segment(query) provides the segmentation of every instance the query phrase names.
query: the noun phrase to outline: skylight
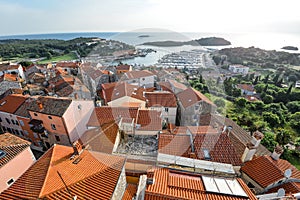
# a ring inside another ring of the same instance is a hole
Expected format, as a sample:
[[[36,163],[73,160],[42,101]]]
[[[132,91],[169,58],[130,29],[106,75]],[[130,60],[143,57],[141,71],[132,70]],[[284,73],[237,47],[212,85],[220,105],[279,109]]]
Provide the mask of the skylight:
[[[6,156],[6,152],[5,152],[1,150],[0,151],[0,159],[1,159]]]
[[[238,196],[248,197],[248,196],[240,185],[238,181],[235,179],[231,179],[212,177],[202,176],[202,179],[204,183],[206,191],[209,192],[225,194],[233,195]]]

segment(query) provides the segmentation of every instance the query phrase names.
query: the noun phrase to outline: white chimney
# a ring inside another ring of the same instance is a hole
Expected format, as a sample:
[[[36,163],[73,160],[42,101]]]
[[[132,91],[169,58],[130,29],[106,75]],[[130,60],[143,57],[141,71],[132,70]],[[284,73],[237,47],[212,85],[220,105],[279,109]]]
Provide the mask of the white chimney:
[[[252,160],[253,157],[256,152],[256,150],[264,136],[261,132],[257,131],[253,133],[252,138],[250,142],[246,144],[246,147],[244,152],[242,156],[242,162],[246,162]]]
[[[278,160],[279,160],[280,157],[284,150],[283,151],[283,147],[282,147],[278,145],[277,145],[274,150],[271,156],[273,158],[271,159]]]

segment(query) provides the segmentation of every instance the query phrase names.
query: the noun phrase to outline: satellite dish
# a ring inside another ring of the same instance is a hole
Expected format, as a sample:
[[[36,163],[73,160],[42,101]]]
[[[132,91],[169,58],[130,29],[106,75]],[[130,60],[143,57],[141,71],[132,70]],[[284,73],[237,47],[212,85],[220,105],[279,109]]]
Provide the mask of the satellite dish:
[[[285,169],[284,175],[287,179],[291,177],[292,173],[291,169],[287,169],[286,171]]]
[[[282,188],[280,188],[277,192],[277,197],[284,197],[285,195],[285,190]]]

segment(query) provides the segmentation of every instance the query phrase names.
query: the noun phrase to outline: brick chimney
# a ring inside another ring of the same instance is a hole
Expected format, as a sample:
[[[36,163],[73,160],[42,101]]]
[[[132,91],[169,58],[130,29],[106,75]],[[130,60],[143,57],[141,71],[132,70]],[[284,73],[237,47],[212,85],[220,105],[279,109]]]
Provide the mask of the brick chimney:
[[[280,160],[279,159],[284,150],[282,146],[278,145],[277,145],[274,150],[271,156],[272,158],[272,159],[276,160]]]
[[[261,132],[257,131],[255,132],[254,132],[252,136],[251,141],[249,141],[246,145],[246,147],[242,156],[242,162],[246,162],[252,160],[253,157],[256,152],[256,150],[264,136]]]

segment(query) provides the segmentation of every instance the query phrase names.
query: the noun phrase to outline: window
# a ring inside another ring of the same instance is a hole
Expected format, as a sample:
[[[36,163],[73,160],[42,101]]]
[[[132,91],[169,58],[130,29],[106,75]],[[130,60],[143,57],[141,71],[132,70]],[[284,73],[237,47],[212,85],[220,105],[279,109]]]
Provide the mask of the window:
[[[24,132],[22,131],[20,131],[21,136],[24,136]]]
[[[51,120],[53,118],[50,116],[47,117]]]
[[[60,137],[57,135],[55,135],[55,138],[58,143],[60,141]]]
[[[7,118],[5,118],[8,124],[11,124],[10,120]]]
[[[5,152],[1,150],[0,151],[0,159],[6,156],[6,152]]]
[[[7,128],[7,130],[9,133],[13,133],[12,132],[11,128]]]
[[[18,121],[16,119],[15,121],[15,125],[19,125]]]
[[[20,135],[18,130],[15,130],[15,134]]]
[[[39,138],[37,133],[34,132],[34,134],[33,132],[34,138]]]
[[[20,125],[23,126],[24,126],[24,122],[21,120],[19,120]]]
[[[142,78],[142,81],[145,81],[145,78]]]
[[[11,123],[14,124],[15,124],[14,120],[12,119],[11,118]]]
[[[2,122],[2,118],[0,116],[0,122]]]
[[[55,124],[51,124],[51,128],[54,130],[56,130],[56,128]]]
[[[12,133],[15,134],[15,130],[13,129],[12,128]]]
[[[28,131],[24,130],[24,133],[27,137],[29,135]]]
[[[170,110],[167,108],[165,108],[165,112],[168,112]]]
[[[38,116],[38,114],[36,113],[34,113],[34,116]]]
[[[6,127],[3,126],[2,128],[5,133],[6,131]]]
[[[7,182],[8,187],[9,186],[13,184],[14,183],[14,179],[12,178],[8,181]]]

